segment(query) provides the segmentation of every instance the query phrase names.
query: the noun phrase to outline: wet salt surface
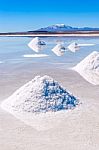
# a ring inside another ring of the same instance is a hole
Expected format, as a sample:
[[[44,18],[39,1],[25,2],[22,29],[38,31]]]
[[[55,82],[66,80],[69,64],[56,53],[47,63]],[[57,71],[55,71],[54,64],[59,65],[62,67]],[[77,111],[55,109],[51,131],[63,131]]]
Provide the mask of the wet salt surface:
[[[44,72],[48,75],[50,69],[51,74],[53,72],[57,75],[55,77],[65,69],[73,67],[76,65],[92,52],[96,50],[97,51],[99,51],[99,38],[86,38],[80,38],[74,37],[76,38],[56,37],[50,37],[42,38],[40,39],[46,42],[46,48],[45,48],[38,53],[35,52],[28,47],[28,43],[32,40],[32,38],[16,37],[18,38],[12,37],[0,37],[0,61],[5,63],[0,63],[0,78],[3,80],[0,80],[0,89],[1,87],[0,93],[1,97],[0,98],[1,100],[8,97],[9,96],[18,88],[30,80],[35,76],[39,74],[40,75]],[[72,43],[74,42],[81,43],[85,45],[91,43],[97,45],[87,46],[81,47],[80,50],[73,53],[66,48],[66,51],[63,56],[59,57],[58,57],[50,50],[58,44],[62,44],[66,47]],[[34,57],[36,58],[29,57],[25,58],[24,55],[27,56],[41,56],[42,53],[42,56],[47,55],[49,56],[47,57]],[[53,71],[57,70],[57,74]],[[61,80],[61,79],[62,78],[58,79]]]
[[[44,63],[43,64],[34,62],[36,63],[17,63],[17,65],[10,64],[2,64],[0,68],[0,78],[3,78],[0,81],[0,101],[2,101],[8,97],[20,87],[22,86],[33,78],[38,74],[42,76],[46,74],[53,77],[54,79],[58,81],[82,101],[82,105],[81,105],[72,111],[57,113],[58,114],[53,113],[53,115],[49,113],[48,115],[37,115],[31,119],[31,114],[25,115],[27,114],[21,114],[16,118],[17,113],[14,117],[5,111],[0,108],[0,136],[1,134],[0,143],[0,147],[2,147],[2,150],[6,150],[11,149],[16,150],[16,148],[21,149],[27,150],[28,148],[31,150],[35,149],[38,150],[42,150],[46,149],[48,150],[53,149],[51,150],[56,150],[60,149],[65,150],[66,148],[72,150],[99,150],[99,139],[98,141],[99,133],[99,116],[98,118],[99,110],[99,86],[95,86],[85,81],[80,75],[73,71],[62,68],[63,64],[61,61],[58,65],[51,65],[55,63],[53,63],[49,66]],[[19,119],[23,117],[24,116],[22,123]],[[25,119],[25,124],[24,122]]]
[[[80,107],[80,114],[79,109],[75,109],[75,110],[66,114],[58,114],[57,117],[54,113],[52,119],[47,120],[48,116],[44,117],[43,115],[41,120],[45,128],[49,124],[51,128],[53,124],[53,128],[46,131],[41,131],[39,132],[34,129],[39,129],[39,125],[34,124],[34,127],[26,126],[30,120],[31,116],[26,116],[27,122],[26,120],[26,125],[5,111],[0,108],[0,136],[1,134],[0,143],[0,147],[2,147],[2,150],[6,150],[11,149],[11,150],[22,149],[27,150],[28,148],[31,150],[35,149],[38,150],[50,149],[55,150],[61,149],[62,150],[68,149],[73,150],[99,150],[99,114],[99,86],[95,86],[87,82],[77,73],[67,69],[68,67],[72,67],[83,59],[94,50],[99,51],[99,38],[47,38],[43,40],[48,42],[49,48],[41,52],[46,53],[52,57],[46,58],[38,58],[34,60],[33,58],[23,58],[22,56],[26,54],[36,54],[29,49],[27,45],[31,40],[31,38],[0,38],[0,61],[6,62],[0,65],[0,102],[8,97],[20,87],[29,81],[37,75],[45,75],[47,72],[47,75],[51,76],[58,81],[65,87],[81,100],[83,100],[82,108]],[[63,57],[58,57],[50,51],[55,45],[61,42],[61,41],[65,41],[66,46],[73,42],[86,43],[94,43],[98,45],[90,47],[82,47],[77,53],[73,53],[69,51],[65,53]],[[39,116],[37,120],[39,124],[39,119],[42,116]],[[31,122],[31,126],[33,125],[33,122]],[[49,117],[50,119],[50,113]]]
[[[40,51],[37,53],[28,47],[28,43],[34,38],[27,38],[21,37],[17,38],[13,37],[0,37],[0,59],[1,63],[3,61],[8,64],[10,65],[11,64],[16,65],[20,63],[20,66],[22,63],[31,64],[36,62],[37,63],[46,63],[49,65],[50,65],[49,63],[65,63],[67,67],[71,67],[79,62],[89,54],[93,51],[97,50],[98,52],[99,48],[99,38],[80,38],[74,37],[76,38],[56,37],[48,37],[42,38],[40,39],[46,42],[46,46],[42,47]],[[63,44],[63,45],[66,49],[66,50],[63,56],[57,57],[53,51],[50,51],[58,44]],[[67,48],[73,42],[84,45],[85,46],[81,46],[79,50],[74,53]],[[43,57],[45,58],[39,58],[37,57],[36,59],[30,58],[25,58],[22,56],[27,55],[34,55],[36,54],[49,55],[49,58]],[[88,46],[85,45],[89,44],[88,45]],[[94,44],[96,45],[93,45]]]

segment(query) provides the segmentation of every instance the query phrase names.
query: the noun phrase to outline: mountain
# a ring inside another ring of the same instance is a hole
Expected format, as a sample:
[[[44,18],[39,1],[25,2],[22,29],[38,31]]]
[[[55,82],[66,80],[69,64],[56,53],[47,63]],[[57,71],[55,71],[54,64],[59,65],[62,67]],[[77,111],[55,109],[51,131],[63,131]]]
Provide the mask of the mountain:
[[[57,25],[52,25],[47,27],[41,28],[35,31],[40,31],[53,32],[60,32],[65,31],[63,32],[68,31],[99,31],[99,28],[83,27],[84,28],[74,27],[68,26],[64,24],[55,24]]]

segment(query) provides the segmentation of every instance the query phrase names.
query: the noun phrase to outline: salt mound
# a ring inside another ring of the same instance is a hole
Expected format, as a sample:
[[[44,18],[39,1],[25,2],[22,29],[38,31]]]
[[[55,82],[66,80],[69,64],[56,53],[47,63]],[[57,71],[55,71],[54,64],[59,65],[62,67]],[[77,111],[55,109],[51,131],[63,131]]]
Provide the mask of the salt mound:
[[[2,108],[10,112],[16,112],[20,113],[23,112],[37,113],[53,111],[55,112],[61,110],[70,109],[76,107],[77,103],[78,105],[78,100],[72,95],[67,92],[64,88],[60,86],[58,82],[53,80],[51,77],[47,76],[39,77],[41,76],[36,76],[35,78],[23,86],[15,92],[15,93],[2,103]]]
[[[34,37],[36,38],[33,38],[31,42],[28,44],[32,43],[38,45],[45,45],[45,42],[40,39],[39,37]]]
[[[30,43],[28,45],[30,48],[36,52],[38,52],[43,48],[41,47],[47,44],[38,37],[36,37],[31,40],[33,41],[30,41]]]
[[[99,85],[99,52],[95,51],[94,51],[78,64],[73,69],[78,72],[82,77],[83,75],[83,79],[84,78],[89,82],[95,85]]]
[[[74,42],[68,46],[68,49],[73,52],[77,52],[75,51],[79,50],[79,47],[77,43]]]
[[[61,44],[57,44],[52,50],[57,56],[60,56],[64,55],[65,51],[65,47]]]

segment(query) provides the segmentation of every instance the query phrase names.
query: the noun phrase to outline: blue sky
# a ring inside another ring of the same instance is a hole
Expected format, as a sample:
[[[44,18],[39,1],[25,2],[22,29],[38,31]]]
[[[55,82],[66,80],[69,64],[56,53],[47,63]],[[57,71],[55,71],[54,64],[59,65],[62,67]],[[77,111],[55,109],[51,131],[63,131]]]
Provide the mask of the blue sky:
[[[33,30],[42,27],[50,25],[59,23],[63,23],[67,25],[76,26],[84,26],[99,27],[99,1],[97,0],[67,0],[34,0],[14,0],[0,0],[0,32],[16,31],[20,31]]]

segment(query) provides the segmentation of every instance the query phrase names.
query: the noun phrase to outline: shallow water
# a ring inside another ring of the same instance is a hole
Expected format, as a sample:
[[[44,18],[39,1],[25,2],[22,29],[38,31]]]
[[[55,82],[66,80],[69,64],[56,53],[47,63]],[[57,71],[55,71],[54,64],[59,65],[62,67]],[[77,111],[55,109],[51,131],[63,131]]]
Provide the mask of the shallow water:
[[[37,131],[27,123],[29,126],[26,125],[5,111],[0,108],[0,133],[1,137],[0,142],[0,146],[3,150],[14,149],[12,150],[21,149],[27,150],[29,148],[30,150],[34,149],[38,150],[49,149],[56,150],[61,149],[82,150],[99,150],[99,116],[98,118],[99,111],[99,86],[95,86],[85,81],[80,75],[75,72],[71,70],[67,70],[68,67],[72,67],[80,61],[86,56],[90,53],[95,50],[99,51],[99,43],[98,45],[99,38],[43,38],[48,44],[45,50],[43,50],[40,53],[51,55],[48,57],[36,58],[24,58],[23,55],[28,54],[36,54],[32,50],[28,48],[27,44],[32,38],[0,38],[0,63],[0,80],[0,102],[9,96],[17,89],[25,83],[30,80],[36,75],[40,74],[41,75],[47,74],[52,77],[56,80],[60,82],[66,89],[73,93],[73,95],[77,96],[82,103],[79,108],[81,108],[80,111],[76,109],[70,113],[62,117],[59,117],[59,113],[52,121],[49,115],[48,120],[44,115],[45,122],[40,122],[38,117],[38,122],[41,126],[43,125],[46,127],[52,127],[54,128],[49,130],[45,131]],[[83,47],[75,53],[68,51],[62,57],[58,57],[53,53],[51,52],[51,48],[57,43],[57,39],[60,40],[64,40],[66,45],[74,41],[78,41],[80,43],[93,43],[97,45],[93,46],[87,47]],[[37,128],[39,124],[35,124],[35,121],[30,123]],[[31,118],[29,116],[25,116],[25,120],[30,121]]]
[[[45,63],[48,65],[52,64],[59,65],[63,66],[64,64],[68,67],[70,67],[82,60],[82,59],[90,53],[95,50],[99,51],[99,38],[86,38],[88,37],[81,38],[73,37],[75,38],[68,37],[70,38],[62,37],[48,37],[40,38],[46,42],[46,46],[45,46],[37,53],[31,49],[29,48],[27,44],[32,40],[32,38],[20,37],[0,37],[0,61],[4,63],[5,64],[14,65],[18,65],[23,63],[27,64],[34,63],[39,63],[39,62],[44,64]],[[50,50],[57,44],[59,43],[63,43],[66,48],[66,51],[64,55],[60,57],[57,56]],[[87,46],[81,47],[79,51],[77,51],[74,53],[70,51],[67,47],[71,42],[76,42],[79,44],[97,44],[93,46]],[[50,56],[46,58],[24,58],[23,55],[28,55],[35,54],[46,54]]]
[[[74,37],[46,37],[40,38],[46,42],[46,46],[44,47],[37,53],[28,47],[28,43],[33,39],[29,37],[0,37],[0,62],[3,62],[1,63],[0,64],[0,99],[4,98],[9,95],[18,88],[29,80],[36,75],[41,74],[43,70],[47,75],[47,73],[46,69],[51,71],[52,68],[59,69],[66,69],[72,67],[82,60],[84,58],[93,51],[99,51],[99,38],[94,38],[96,37],[90,38],[84,37],[80,38]],[[60,57],[55,55],[51,50],[57,43],[63,43],[66,48],[66,51],[63,56]],[[79,44],[96,44],[93,46],[87,46],[81,47],[79,51],[77,51],[74,53],[67,49],[67,46],[73,42],[77,42]],[[24,55],[31,55],[33,56],[35,54],[45,54],[49,56],[47,57],[24,57]]]

